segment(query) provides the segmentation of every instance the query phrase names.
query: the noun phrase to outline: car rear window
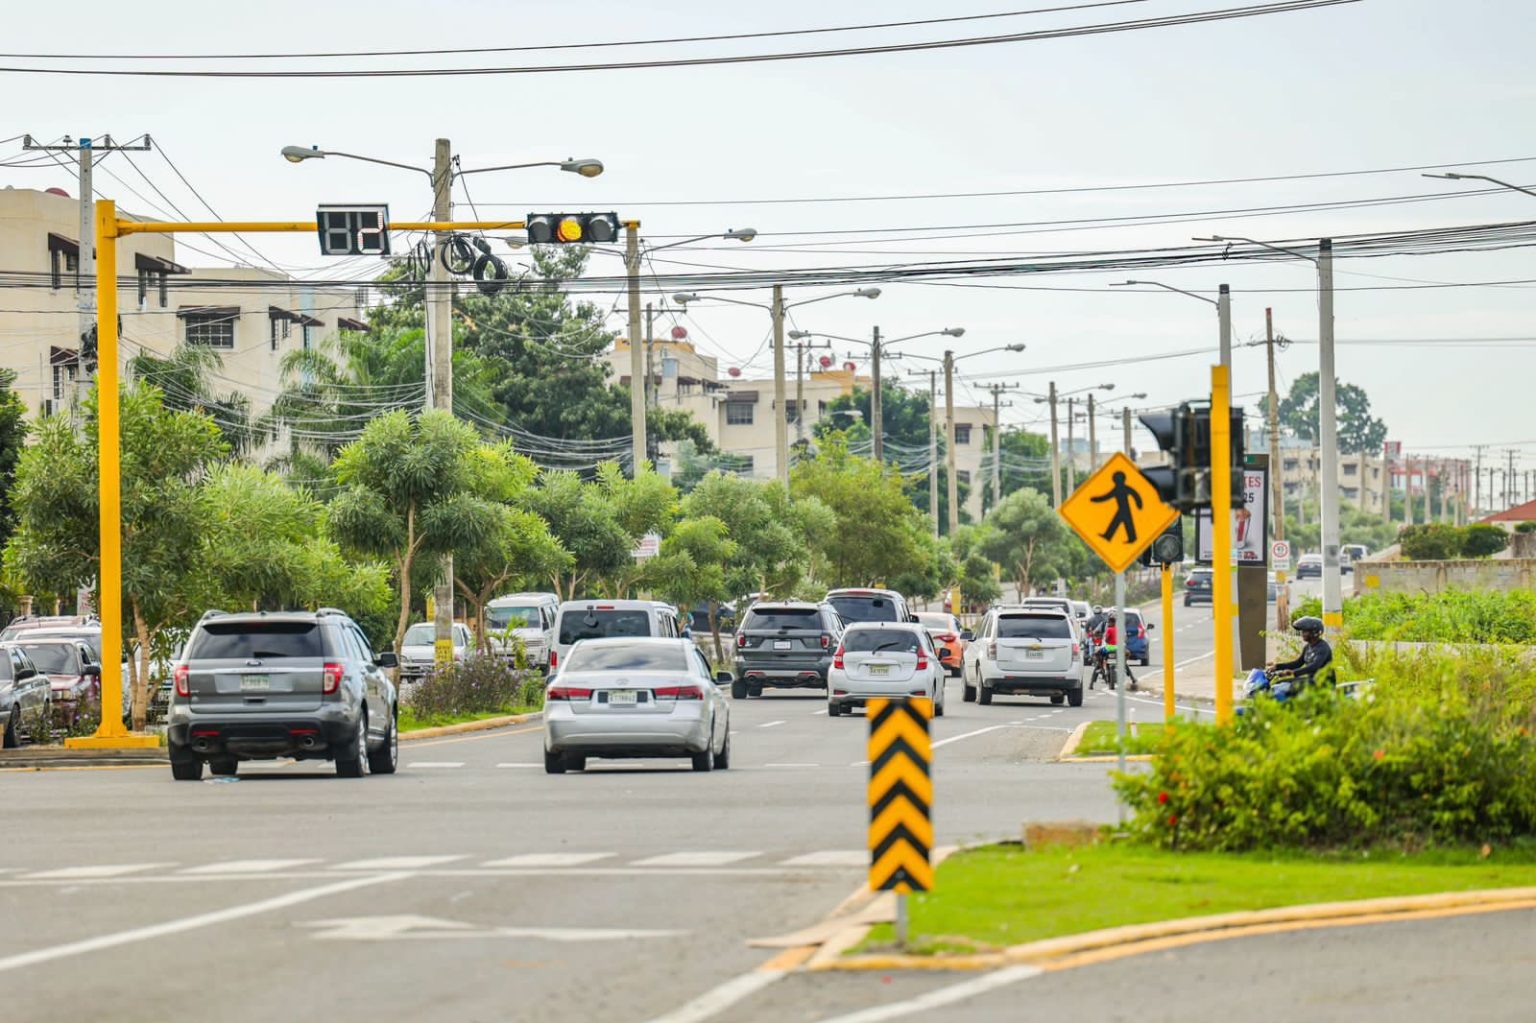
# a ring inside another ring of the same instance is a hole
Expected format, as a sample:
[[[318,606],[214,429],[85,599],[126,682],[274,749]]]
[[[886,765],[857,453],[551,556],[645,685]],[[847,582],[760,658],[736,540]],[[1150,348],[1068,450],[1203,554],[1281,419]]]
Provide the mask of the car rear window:
[[[66,644],[36,644],[24,643],[18,645],[28,656],[40,672],[54,674],[76,674],[79,670],[76,655],[72,647]]]
[[[802,629],[820,631],[822,627],[819,609],[813,608],[778,608],[757,606],[748,612],[742,627],[746,630]]]
[[[201,627],[188,653],[188,659],[231,660],[293,658],[323,658],[325,653],[322,629],[314,622],[236,622],[209,622]]]
[[[851,622],[894,622],[899,621],[895,604],[890,598],[877,595],[836,595],[828,598],[828,602],[833,606],[844,620]]]
[[[684,650],[675,646],[629,645],[605,645],[599,646],[580,646],[573,650],[565,665],[565,672],[613,671],[687,672],[688,668]]]
[[[515,629],[540,627],[542,621],[539,609],[534,606],[489,607],[486,612],[487,627],[500,630],[510,627]]]
[[[915,633],[905,630],[854,629],[847,632],[844,637],[844,652],[906,652],[915,653],[919,651],[919,640]]]
[[[1031,638],[1036,639],[1071,639],[1071,631],[1066,618],[1050,615],[1009,615],[998,618],[998,637],[1005,639]]]
[[[568,645],[583,639],[603,638],[622,636],[651,636],[650,615],[643,610],[592,609],[588,610],[568,610],[561,615],[558,643]]]

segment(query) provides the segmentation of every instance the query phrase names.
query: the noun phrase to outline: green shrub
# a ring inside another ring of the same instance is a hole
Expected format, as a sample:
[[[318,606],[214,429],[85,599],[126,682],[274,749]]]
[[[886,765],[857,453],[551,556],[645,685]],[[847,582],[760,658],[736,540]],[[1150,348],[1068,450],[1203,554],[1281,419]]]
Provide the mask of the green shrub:
[[[1343,610],[1346,629],[1352,639],[1366,640],[1459,643],[1503,643],[1536,644],[1536,590],[1488,590],[1466,591],[1449,590],[1433,594],[1366,594],[1346,601]]]
[[[1322,617],[1322,604],[1321,597],[1306,597],[1298,602],[1292,610],[1291,615],[1292,624],[1303,617]]]
[[[542,706],[545,680],[538,673],[512,669],[499,655],[468,655],[465,660],[433,671],[406,693],[405,703],[418,717],[427,718],[505,712]]]
[[[1405,526],[1399,534],[1399,543],[1404,557],[1410,560],[1445,560],[1457,558],[1462,554],[1463,532],[1461,528],[1443,522]]]
[[[1485,523],[1473,523],[1463,528],[1461,552],[1463,557],[1474,558],[1488,557],[1507,548],[1511,540],[1510,534],[1500,527]]]
[[[1536,532],[1536,520],[1520,521],[1515,527],[1515,532],[1519,534],[1523,534]]]

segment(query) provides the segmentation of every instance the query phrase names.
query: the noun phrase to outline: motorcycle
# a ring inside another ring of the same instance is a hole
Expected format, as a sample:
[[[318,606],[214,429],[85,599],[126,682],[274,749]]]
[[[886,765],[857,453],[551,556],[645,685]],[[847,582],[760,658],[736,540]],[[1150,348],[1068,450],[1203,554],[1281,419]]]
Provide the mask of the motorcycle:
[[[1114,648],[1096,644],[1093,657],[1094,668],[1090,681],[1090,689],[1096,680],[1102,678],[1111,692],[1116,689],[1118,681],[1117,667],[1114,655]]]

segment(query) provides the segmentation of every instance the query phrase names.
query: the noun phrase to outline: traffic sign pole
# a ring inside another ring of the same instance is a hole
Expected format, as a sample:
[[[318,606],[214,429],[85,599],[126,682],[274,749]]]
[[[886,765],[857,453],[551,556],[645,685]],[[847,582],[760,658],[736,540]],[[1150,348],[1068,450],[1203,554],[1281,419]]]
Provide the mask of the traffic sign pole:
[[[1126,765],[1125,752],[1127,736],[1127,710],[1126,706],[1127,668],[1126,650],[1128,645],[1128,637],[1126,631],[1125,601],[1126,595],[1124,571],[1117,571],[1115,575],[1115,626],[1117,639],[1115,656],[1118,681],[1116,688],[1116,696],[1118,748],[1117,769],[1123,773]],[[1125,805],[1123,799],[1119,803],[1120,822],[1124,822]]]
[[[1175,667],[1173,618],[1174,614],[1173,581],[1172,565],[1164,562],[1161,567],[1161,608],[1164,633],[1162,637],[1164,686],[1163,697],[1165,721],[1171,722],[1176,715],[1175,698]]]

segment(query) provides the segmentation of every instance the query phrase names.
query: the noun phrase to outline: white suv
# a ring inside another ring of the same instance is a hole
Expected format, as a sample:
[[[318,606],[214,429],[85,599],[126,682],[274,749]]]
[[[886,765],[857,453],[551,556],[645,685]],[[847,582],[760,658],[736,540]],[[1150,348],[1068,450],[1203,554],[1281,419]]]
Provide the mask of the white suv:
[[[1053,704],[1067,703],[1075,708],[1081,706],[1085,697],[1082,676],[1084,652],[1072,616],[1054,608],[996,608],[988,612],[968,649],[965,664],[963,699],[989,705],[995,695],[1031,694],[1049,696]]]
[[[934,717],[943,717],[945,670],[926,628],[908,623],[864,622],[848,626],[835,652],[828,674],[828,715],[834,718],[872,698],[925,697],[932,700]]]

